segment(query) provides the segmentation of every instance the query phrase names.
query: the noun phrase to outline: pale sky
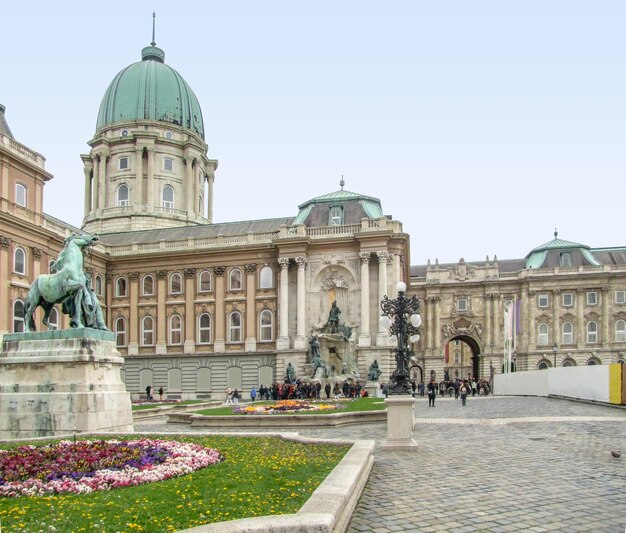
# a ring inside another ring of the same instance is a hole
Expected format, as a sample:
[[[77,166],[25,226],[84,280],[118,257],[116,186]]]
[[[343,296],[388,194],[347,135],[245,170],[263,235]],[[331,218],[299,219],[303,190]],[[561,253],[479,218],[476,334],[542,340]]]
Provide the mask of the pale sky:
[[[501,259],[523,258],[531,249],[551,239],[556,226],[560,237],[594,247],[626,246],[624,205],[626,184],[626,1],[610,0],[388,0],[384,2],[325,0],[310,2],[244,0],[233,2],[112,1],[97,3],[53,2],[7,2],[0,13],[0,47],[2,51],[0,102],[6,106],[6,117],[16,139],[44,156],[54,178],[45,188],[44,211],[79,227],[82,220],[84,178],[80,153],[88,153],[101,99],[115,74],[140,58],[141,49],[151,41],[152,9],[157,13],[156,43],[166,52],[165,62],[179,72],[195,92],[203,111],[208,157],[219,160],[214,192],[214,222],[296,216],[300,203],[338,189],[343,174],[346,190],[380,198],[385,213],[402,222],[411,239],[411,263],[471,261],[496,256]]]

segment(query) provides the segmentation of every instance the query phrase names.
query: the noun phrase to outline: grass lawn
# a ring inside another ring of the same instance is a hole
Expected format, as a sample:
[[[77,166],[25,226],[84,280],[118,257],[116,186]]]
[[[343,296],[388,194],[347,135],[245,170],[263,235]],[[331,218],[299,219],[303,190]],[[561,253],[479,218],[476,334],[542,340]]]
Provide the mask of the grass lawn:
[[[192,442],[216,449],[226,458],[223,462],[181,477],[155,483],[81,495],[71,494],[9,498],[0,498],[0,526],[3,533],[16,532],[155,532],[175,531],[208,523],[257,516],[295,513],[349,450],[349,446],[287,442],[274,437],[190,436],[179,437],[152,437]],[[4,443],[0,448],[5,449],[12,446]]]
[[[276,413],[275,416],[279,416],[285,414],[299,414],[306,415],[314,414],[323,415],[363,411],[386,410],[383,398],[367,398],[361,398],[350,400],[326,400],[312,403],[335,403],[340,404],[345,407],[338,409],[318,411],[300,411],[302,412],[287,411],[283,413]],[[233,413],[233,406],[230,405],[210,408],[192,412],[195,414],[214,416],[236,415],[239,416],[254,416],[256,415]],[[259,401],[255,402],[248,402],[248,405],[270,405],[278,402],[270,401]]]

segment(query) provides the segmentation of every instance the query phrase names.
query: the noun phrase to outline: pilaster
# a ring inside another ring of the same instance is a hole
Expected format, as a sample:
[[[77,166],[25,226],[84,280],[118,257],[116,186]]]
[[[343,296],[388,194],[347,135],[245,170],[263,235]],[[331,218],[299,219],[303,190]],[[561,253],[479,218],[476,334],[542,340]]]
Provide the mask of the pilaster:
[[[306,318],[305,311],[306,307],[305,296],[305,270],[307,263],[307,259],[304,257],[297,257],[295,260],[298,267],[297,276],[297,305],[296,328],[297,328],[296,337],[294,341],[294,349],[304,349],[307,347],[307,343],[305,333],[305,324]]]
[[[280,267],[280,302],[279,313],[280,317],[279,326],[279,336],[277,340],[277,350],[288,350],[290,347],[290,341],[288,331],[288,278],[289,258],[278,258],[278,263]]]
[[[221,353],[225,352],[225,300],[224,274],[226,270],[224,266],[214,266],[215,288],[215,328],[214,353]]]
[[[256,280],[257,264],[253,263],[249,263],[244,265],[246,276],[246,330],[245,351],[250,352],[256,352],[257,348],[257,343],[256,332],[258,331],[257,322],[257,314],[255,306],[256,284]]]
[[[157,355],[165,355],[167,351],[166,323],[167,319],[166,312],[167,277],[167,270],[158,270],[156,273],[157,289],[157,311],[158,315],[157,320],[157,340],[155,348]]]
[[[129,284],[129,297],[130,301],[129,320],[129,334],[128,355],[139,355],[139,344],[138,340],[139,332],[139,317],[138,313],[139,309],[138,304],[139,303],[138,292],[139,272],[132,272],[128,274]]]
[[[185,330],[184,353],[190,354],[195,352],[195,315],[194,311],[195,285],[196,268],[184,268],[185,284],[185,322],[184,324]]]
[[[367,347],[371,346],[370,323],[370,297],[369,274],[369,267],[371,255],[369,252],[361,252],[359,255],[361,263],[361,285],[360,289],[361,297],[361,312],[359,340],[359,347]]]

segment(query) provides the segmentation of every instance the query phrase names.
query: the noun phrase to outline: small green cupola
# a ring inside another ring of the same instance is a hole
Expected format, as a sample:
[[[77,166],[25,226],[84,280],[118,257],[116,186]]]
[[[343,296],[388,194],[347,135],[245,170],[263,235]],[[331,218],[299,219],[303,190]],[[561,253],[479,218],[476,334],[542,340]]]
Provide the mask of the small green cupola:
[[[300,205],[298,214],[294,220],[294,224],[303,224],[308,227],[359,224],[362,218],[376,219],[384,217],[380,201],[380,199],[344,190],[345,183],[342,176],[339,190],[316,197]]]
[[[554,239],[546,243],[531,250],[526,257],[526,268],[529,269],[563,267],[589,265],[600,265],[600,263],[594,256],[589,246],[558,238],[558,233],[555,228]]]

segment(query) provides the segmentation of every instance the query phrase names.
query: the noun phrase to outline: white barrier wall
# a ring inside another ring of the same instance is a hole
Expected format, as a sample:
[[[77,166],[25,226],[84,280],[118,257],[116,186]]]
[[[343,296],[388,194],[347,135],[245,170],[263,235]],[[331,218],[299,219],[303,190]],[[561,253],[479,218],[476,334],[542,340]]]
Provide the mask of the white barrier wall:
[[[504,374],[498,374],[494,376],[494,395],[548,396],[553,395],[604,402],[609,402],[609,365],[597,365],[595,366],[565,367],[551,368],[544,370],[529,371]]]

